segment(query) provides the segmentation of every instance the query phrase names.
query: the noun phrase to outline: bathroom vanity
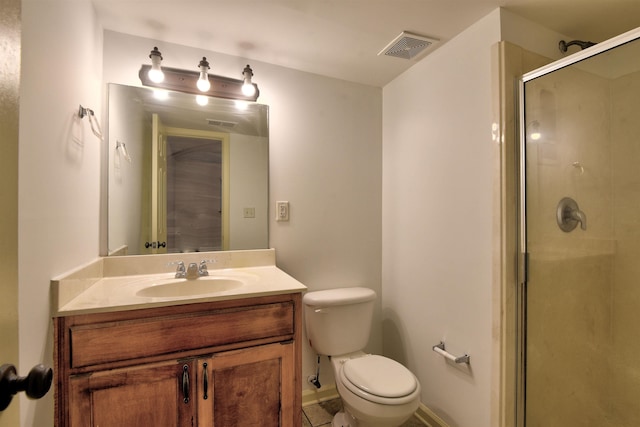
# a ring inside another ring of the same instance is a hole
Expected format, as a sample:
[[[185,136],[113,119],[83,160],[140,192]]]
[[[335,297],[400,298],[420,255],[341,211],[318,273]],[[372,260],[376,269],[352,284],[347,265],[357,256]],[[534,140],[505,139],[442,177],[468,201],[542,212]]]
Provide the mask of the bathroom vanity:
[[[218,291],[157,296],[147,290],[169,285],[185,286],[193,283],[166,278],[167,273],[94,277],[87,282],[87,271],[101,268],[94,265],[54,281],[54,363],[56,394],[56,426],[101,427],[136,425],[143,426],[301,426],[301,293],[307,288],[275,267],[275,256],[268,251],[256,251],[252,256],[252,263],[257,264],[254,254],[265,258],[263,265],[246,266],[247,262],[233,259],[233,253],[175,255],[161,256],[161,266],[176,259],[192,262],[189,258],[217,257],[216,266],[243,265],[239,267],[211,269],[212,282],[240,277],[242,285]],[[103,265],[102,271],[119,269]],[[112,258],[100,260],[108,264],[114,262]]]

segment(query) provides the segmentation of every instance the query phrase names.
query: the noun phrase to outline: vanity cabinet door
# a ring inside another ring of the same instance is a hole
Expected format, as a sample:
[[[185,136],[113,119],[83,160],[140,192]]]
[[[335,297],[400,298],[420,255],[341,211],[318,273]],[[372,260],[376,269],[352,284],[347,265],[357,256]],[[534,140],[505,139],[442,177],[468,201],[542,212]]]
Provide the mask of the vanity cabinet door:
[[[287,427],[297,427],[301,425],[300,412],[295,410],[296,388],[301,386],[295,382],[294,346],[293,342],[284,342],[217,354],[212,357],[198,360],[198,412],[199,426],[232,427],[236,426]]]
[[[142,366],[105,371],[100,371],[85,375],[72,376],[69,381],[70,388],[69,423],[70,427],[113,427],[138,426],[171,427],[196,425],[195,414],[195,361],[178,363],[174,360],[170,363]]]

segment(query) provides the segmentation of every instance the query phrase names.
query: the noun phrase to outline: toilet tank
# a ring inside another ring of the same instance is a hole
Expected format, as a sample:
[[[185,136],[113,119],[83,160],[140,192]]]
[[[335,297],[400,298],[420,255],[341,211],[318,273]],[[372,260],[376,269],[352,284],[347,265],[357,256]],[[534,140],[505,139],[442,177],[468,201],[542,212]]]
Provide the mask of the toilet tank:
[[[303,300],[306,330],[310,346],[319,354],[333,356],[345,354],[361,350],[365,347],[368,341],[372,323],[373,311],[376,294],[373,290],[361,287],[353,287],[310,292],[304,295]]]

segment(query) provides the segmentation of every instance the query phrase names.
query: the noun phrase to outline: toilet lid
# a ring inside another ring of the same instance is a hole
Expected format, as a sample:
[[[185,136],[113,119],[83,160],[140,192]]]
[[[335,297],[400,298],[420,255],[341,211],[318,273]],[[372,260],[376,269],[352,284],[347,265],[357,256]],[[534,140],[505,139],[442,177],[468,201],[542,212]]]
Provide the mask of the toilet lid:
[[[349,381],[344,385],[351,389],[353,385],[358,389],[370,394],[381,397],[390,398],[398,398],[406,396],[414,392],[417,386],[417,381],[415,377],[409,370],[399,363],[391,359],[377,355],[371,355],[348,360],[343,366],[343,370],[344,378]]]

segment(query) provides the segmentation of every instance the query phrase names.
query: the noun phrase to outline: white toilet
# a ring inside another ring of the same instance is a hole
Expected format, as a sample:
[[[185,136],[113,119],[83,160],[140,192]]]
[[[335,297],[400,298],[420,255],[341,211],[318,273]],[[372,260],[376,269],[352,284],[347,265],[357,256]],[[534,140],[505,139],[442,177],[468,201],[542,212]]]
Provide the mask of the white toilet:
[[[421,388],[417,379],[409,370],[399,363],[383,356],[366,354],[362,350],[368,341],[371,328],[374,304],[376,293],[371,289],[359,287],[326,290],[306,293],[303,298],[307,336],[311,346],[318,354],[330,356],[338,392],[342,400],[345,411],[335,415],[332,427],[397,427],[412,416],[419,406]]]

